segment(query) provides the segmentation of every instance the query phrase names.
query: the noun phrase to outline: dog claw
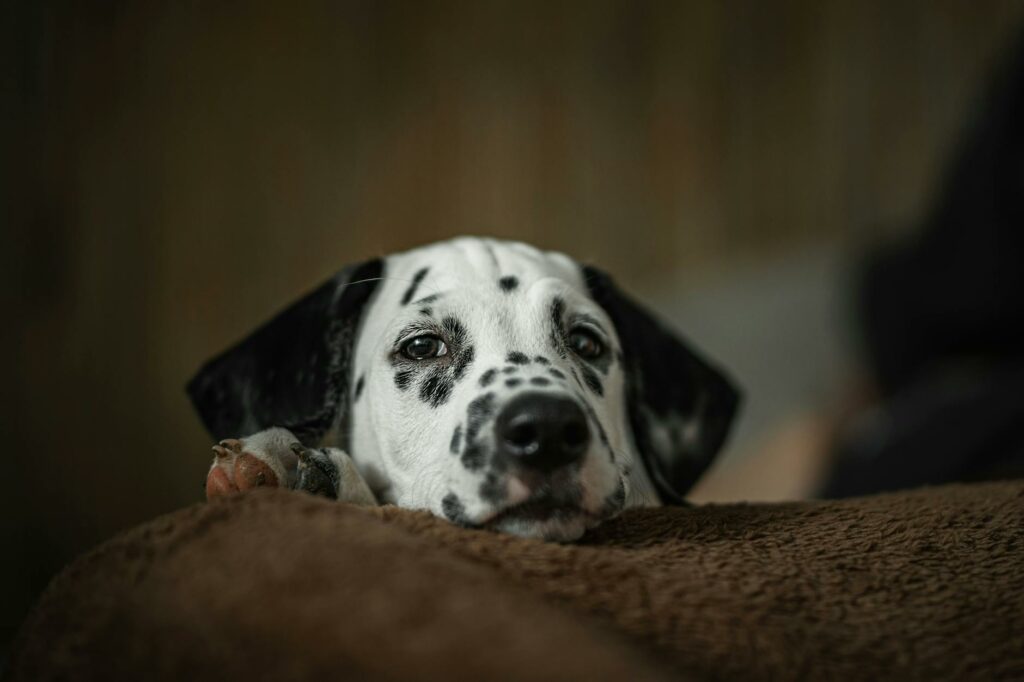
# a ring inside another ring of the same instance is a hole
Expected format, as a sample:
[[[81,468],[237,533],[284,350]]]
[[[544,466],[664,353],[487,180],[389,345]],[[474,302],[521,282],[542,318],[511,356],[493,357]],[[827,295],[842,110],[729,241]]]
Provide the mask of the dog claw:
[[[290,447],[291,451],[296,455],[300,462],[305,463],[307,462],[309,457],[307,449],[300,443],[296,442],[291,444]]]
[[[232,452],[237,454],[241,452],[242,448],[242,442],[237,439],[225,439],[219,442],[219,446],[226,448]]]
[[[212,447],[212,449],[218,459],[222,459],[229,456],[233,453],[226,448],[221,445],[216,445]]]

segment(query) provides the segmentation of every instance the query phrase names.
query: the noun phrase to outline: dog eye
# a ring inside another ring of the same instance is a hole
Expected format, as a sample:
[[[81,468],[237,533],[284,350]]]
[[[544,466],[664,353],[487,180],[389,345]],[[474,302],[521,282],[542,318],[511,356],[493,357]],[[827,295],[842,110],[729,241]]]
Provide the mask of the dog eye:
[[[586,359],[593,359],[602,355],[604,348],[602,343],[593,332],[582,328],[578,328],[571,331],[569,337],[569,345],[576,354]]]
[[[413,360],[425,360],[445,356],[448,351],[446,344],[437,336],[429,335],[422,335],[413,338],[403,344],[401,348],[402,354],[407,358]]]

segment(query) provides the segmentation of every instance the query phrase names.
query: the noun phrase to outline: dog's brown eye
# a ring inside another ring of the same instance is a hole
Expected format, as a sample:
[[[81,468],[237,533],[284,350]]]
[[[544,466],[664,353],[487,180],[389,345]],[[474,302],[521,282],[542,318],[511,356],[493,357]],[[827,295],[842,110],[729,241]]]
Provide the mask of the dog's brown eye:
[[[401,349],[402,354],[407,358],[413,360],[425,360],[445,356],[448,350],[446,345],[441,339],[436,336],[430,335],[422,335],[414,338],[404,343]]]
[[[569,340],[570,346],[577,355],[586,359],[593,359],[601,356],[604,351],[603,343],[591,332],[585,329],[575,329],[570,333]]]

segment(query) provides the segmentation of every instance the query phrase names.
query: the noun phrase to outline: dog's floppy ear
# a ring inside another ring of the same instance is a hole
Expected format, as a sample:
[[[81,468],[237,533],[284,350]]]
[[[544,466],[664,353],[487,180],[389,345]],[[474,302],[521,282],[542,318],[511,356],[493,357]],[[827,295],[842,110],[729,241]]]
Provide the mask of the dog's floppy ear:
[[[303,443],[313,444],[347,412],[350,358],[361,313],[383,270],[383,261],[373,260],[343,269],[332,278],[280,313],[239,343],[204,364],[187,386],[187,391],[203,423],[215,439],[244,436],[272,426],[288,427]]]
[[[739,393],[728,378],[696,353],[677,335],[664,327],[649,313],[619,290],[608,275],[592,267],[584,266],[583,274],[591,295],[611,317],[623,347],[628,410],[635,444],[664,503],[683,503],[683,497],[708,466],[723,444],[739,403]]]

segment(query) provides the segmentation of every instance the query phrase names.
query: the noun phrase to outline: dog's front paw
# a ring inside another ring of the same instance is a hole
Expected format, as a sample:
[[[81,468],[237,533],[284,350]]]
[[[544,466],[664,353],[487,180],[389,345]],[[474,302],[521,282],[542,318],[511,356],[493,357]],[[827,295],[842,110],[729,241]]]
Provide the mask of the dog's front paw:
[[[341,485],[339,468],[329,455],[327,449],[306,448],[297,443],[292,448],[293,453],[297,456],[298,460],[295,488],[316,495],[337,499]]]
[[[295,488],[309,493],[359,505],[375,505],[377,501],[358,471],[352,459],[342,450],[335,448],[305,448],[297,443],[292,449],[298,460]]]
[[[301,445],[291,432],[281,428],[272,428],[242,439],[227,439],[212,447],[216,455],[206,478],[206,496],[209,500],[259,487],[282,487],[291,488],[295,486],[298,457],[294,448]]]

